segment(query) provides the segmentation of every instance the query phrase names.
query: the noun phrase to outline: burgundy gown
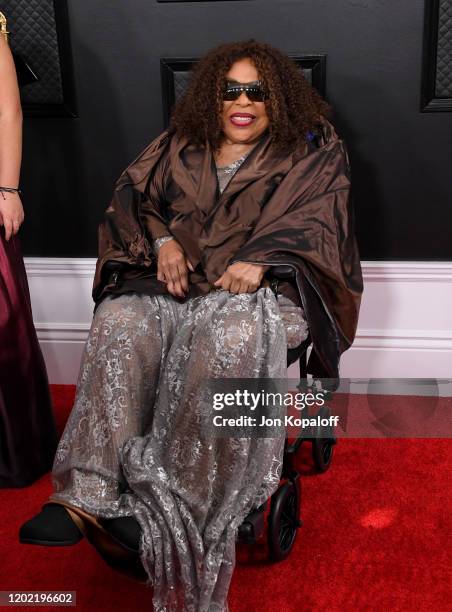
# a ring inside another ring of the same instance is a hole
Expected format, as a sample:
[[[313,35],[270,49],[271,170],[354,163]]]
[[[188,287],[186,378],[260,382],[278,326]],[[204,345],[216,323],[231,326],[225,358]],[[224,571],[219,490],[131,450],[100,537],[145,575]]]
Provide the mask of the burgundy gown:
[[[51,469],[58,440],[50,396],[46,370],[33,322],[29,291],[25,268],[21,252],[19,238],[15,236],[5,241],[4,227],[0,227],[0,488],[22,487],[29,485]],[[14,56],[20,86],[34,80],[27,75],[26,64]]]
[[[7,242],[4,236],[4,228],[0,227],[0,488],[28,486],[51,468],[58,440],[51,402],[45,365],[34,327],[27,279],[18,236],[14,236]]]

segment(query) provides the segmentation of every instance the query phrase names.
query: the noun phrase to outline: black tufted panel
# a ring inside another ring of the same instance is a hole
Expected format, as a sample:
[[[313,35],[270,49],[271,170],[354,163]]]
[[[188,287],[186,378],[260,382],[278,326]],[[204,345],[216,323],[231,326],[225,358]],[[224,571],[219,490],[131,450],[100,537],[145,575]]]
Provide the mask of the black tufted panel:
[[[25,116],[75,116],[74,91],[68,27],[66,0],[24,0],[4,0],[2,7],[7,20],[10,36],[9,41],[13,52],[26,61],[39,80],[21,86],[21,97]]]
[[[452,0],[426,0],[426,6],[424,40],[424,59],[421,107],[422,112],[452,111]]]
[[[437,63],[436,84],[436,93],[437,97],[445,97],[452,98],[452,0],[441,0],[439,8],[438,35]]]

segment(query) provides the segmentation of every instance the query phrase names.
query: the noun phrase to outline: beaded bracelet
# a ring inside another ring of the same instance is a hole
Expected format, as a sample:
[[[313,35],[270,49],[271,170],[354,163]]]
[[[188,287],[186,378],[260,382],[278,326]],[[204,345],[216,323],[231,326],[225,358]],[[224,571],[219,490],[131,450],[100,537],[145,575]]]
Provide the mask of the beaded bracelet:
[[[21,190],[17,188],[5,187],[0,186],[0,191],[2,194],[3,199],[6,199],[4,193],[17,193],[18,195],[22,195],[22,191]]]

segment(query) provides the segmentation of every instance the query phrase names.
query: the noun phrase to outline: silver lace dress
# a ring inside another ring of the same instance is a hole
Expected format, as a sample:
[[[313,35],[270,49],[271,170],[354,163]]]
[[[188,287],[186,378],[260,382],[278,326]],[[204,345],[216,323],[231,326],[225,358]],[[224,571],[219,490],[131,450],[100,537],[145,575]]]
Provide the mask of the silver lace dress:
[[[49,499],[65,501],[98,517],[134,516],[142,528],[140,556],[153,592],[150,608],[157,612],[228,612],[227,594],[235,563],[235,545],[238,528],[251,509],[260,505],[277,489],[281,472],[284,437],[260,438],[206,437],[200,416],[213,412],[200,390],[206,378],[285,378],[287,347],[299,345],[309,333],[303,311],[287,298],[263,287],[256,292],[236,295],[221,289],[180,303],[170,295],[145,296],[134,293],[105,298],[96,310],[84,350],[77,386],[75,402],[57,449],[52,472],[54,492]],[[244,158],[229,166],[217,169],[220,191],[224,189]]]

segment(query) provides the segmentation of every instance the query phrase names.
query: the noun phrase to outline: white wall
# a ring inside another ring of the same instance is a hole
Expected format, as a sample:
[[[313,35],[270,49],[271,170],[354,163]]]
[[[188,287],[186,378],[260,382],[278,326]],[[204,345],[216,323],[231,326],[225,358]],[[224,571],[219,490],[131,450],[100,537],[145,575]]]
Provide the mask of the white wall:
[[[340,376],[353,378],[404,377],[411,378],[419,377],[448,378],[452,377],[452,262],[362,262],[364,281],[364,291],[357,334],[353,347],[342,356]],[[83,345],[88,333],[93,311],[91,289],[96,259],[90,259],[25,258],[32,302],[34,321],[47,365],[50,383],[75,384]],[[298,366],[292,365],[289,374],[296,379]]]

